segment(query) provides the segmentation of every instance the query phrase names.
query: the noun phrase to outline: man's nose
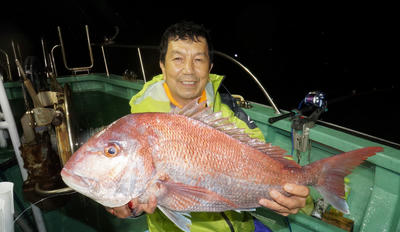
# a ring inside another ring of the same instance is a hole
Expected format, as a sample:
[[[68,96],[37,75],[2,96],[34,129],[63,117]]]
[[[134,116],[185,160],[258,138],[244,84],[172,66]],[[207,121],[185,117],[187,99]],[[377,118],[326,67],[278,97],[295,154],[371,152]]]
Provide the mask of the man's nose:
[[[185,62],[184,70],[184,74],[193,74],[194,72],[194,65],[192,60],[191,59],[187,59]]]

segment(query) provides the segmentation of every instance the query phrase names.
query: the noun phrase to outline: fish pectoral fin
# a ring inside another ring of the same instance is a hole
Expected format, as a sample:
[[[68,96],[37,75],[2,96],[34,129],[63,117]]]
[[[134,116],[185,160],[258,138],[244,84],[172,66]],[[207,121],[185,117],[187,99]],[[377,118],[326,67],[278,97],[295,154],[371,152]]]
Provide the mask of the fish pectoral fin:
[[[158,205],[157,207],[174,223],[177,227],[186,232],[188,232],[190,231],[191,221],[189,218],[191,217],[189,213],[174,211],[162,206]]]
[[[225,205],[229,208],[238,208],[238,206],[234,203],[228,199],[212,191],[202,187],[188,185],[181,183],[169,180],[162,183],[167,189],[169,196],[176,201],[176,205],[178,209],[185,210],[189,208],[194,205],[198,204],[205,201],[210,204],[217,204],[221,205],[221,204]]]

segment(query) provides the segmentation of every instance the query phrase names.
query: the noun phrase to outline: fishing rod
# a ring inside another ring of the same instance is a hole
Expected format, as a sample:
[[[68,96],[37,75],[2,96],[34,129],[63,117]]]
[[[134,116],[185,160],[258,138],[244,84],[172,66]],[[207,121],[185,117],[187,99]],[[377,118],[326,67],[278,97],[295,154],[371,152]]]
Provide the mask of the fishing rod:
[[[272,117],[267,121],[272,124],[278,121],[289,117],[293,117],[298,115],[302,115],[309,112],[314,109],[323,109],[324,112],[327,111],[327,105],[326,96],[323,92],[317,91],[313,91],[308,93],[305,97],[300,103],[298,108],[291,111],[291,112],[273,117]],[[390,85],[392,86],[381,88],[373,88],[372,90],[364,91],[359,91],[353,90],[350,94],[334,98],[330,100],[330,105],[342,102],[347,100],[351,98],[370,95],[378,93],[394,92],[399,87],[395,85]],[[305,105],[304,109],[302,107]]]

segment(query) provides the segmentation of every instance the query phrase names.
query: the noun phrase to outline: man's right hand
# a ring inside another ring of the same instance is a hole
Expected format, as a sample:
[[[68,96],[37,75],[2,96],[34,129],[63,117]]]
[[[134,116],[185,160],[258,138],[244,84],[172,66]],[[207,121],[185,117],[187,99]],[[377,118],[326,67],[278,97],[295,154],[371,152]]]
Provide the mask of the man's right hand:
[[[132,199],[128,204],[118,207],[111,208],[107,207],[106,208],[107,211],[112,214],[119,218],[126,218],[132,216],[138,216],[144,212],[151,214],[154,212],[157,206],[157,200],[155,196],[151,196],[153,197],[150,197],[148,202],[144,204],[139,203],[137,198]]]

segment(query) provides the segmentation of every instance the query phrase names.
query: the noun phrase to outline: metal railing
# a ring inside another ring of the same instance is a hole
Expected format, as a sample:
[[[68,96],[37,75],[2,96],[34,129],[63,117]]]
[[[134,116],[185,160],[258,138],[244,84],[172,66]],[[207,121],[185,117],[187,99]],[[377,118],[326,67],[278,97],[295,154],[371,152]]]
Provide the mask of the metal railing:
[[[66,54],[61,32],[61,28],[59,26],[57,27],[58,31],[59,39],[62,52],[63,59],[64,63],[66,69],[71,71],[75,73],[78,72],[85,71],[89,72],[89,70],[93,67],[94,63],[93,55],[91,46],[89,32],[87,24],[85,27],[87,41],[88,43],[88,49],[89,53],[90,61],[91,62],[89,66],[75,67],[69,67],[67,63]]]
[[[266,90],[255,75],[245,66],[241,63],[232,57],[222,52],[218,51],[214,51],[214,54],[219,56],[233,63],[246,72],[250,77],[257,85],[260,89],[274,110],[276,114],[281,114],[280,110],[279,109],[276,105],[275,103]],[[142,57],[141,52],[144,49],[149,49],[156,50],[160,49],[156,46],[146,46],[124,45],[118,45],[114,44],[112,45],[108,45],[105,47],[112,48],[119,48],[136,49],[139,59],[141,70],[144,80],[145,83],[146,81],[146,76]],[[107,59],[105,55],[105,52],[102,52],[103,56],[104,63],[106,71],[107,71],[107,76],[109,76]],[[101,45],[101,47],[102,51],[104,51],[104,45]],[[96,43],[91,45],[96,46]]]
[[[113,44],[113,41],[107,41],[102,44],[98,44],[90,43],[89,33],[87,24],[85,27],[86,31],[87,40],[89,49],[89,55],[91,62],[91,66],[83,67],[69,68],[67,64],[65,52],[60,27],[58,28],[60,43],[59,45],[55,45],[51,50],[50,58],[52,65],[52,69],[57,77],[57,72],[56,65],[54,59],[54,50],[59,47],[61,47],[64,65],[68,70],[75,72],[84,70],[89,72],[92,67],[94,62],[93,59],[92,46],[99,46],[101,50],[103,58],[104,65],[107,77],[110,77],[109,67],[105,50],[107,48],[118,48],[135,49],[138,55],[140,67],[144,82],[147,82],[146,75],[146,71],[144,67],[144,63],[142,57],[142,50],[147,49],[151,49],[156,50],[160,49],[156,46],[147,46],[125,45],[121,45]],[[245,66],[241,63],[232,57],[222,52],[214,51],[214,55],[215,54],[231,62],[240,68],[247,73],[250,77],[257,85],[260,89],[267,100],[274,110],[276,114],[281,114],[280,110],[256,76]]]

